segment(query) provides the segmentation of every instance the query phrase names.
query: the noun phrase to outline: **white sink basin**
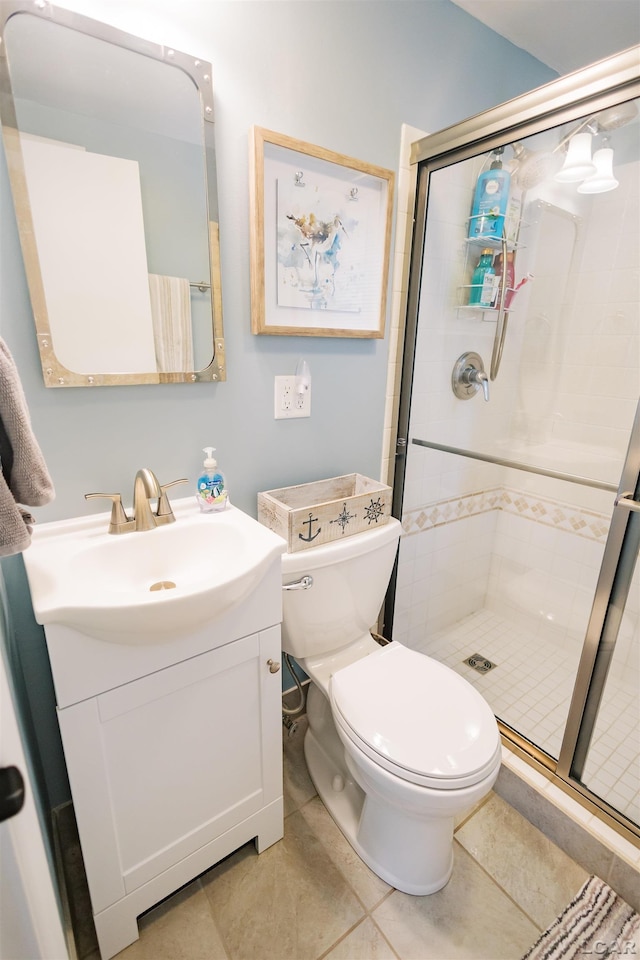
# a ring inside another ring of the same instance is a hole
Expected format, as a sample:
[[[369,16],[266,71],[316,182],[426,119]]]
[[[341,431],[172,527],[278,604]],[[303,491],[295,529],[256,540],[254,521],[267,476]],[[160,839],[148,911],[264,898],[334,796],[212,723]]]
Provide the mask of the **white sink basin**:
[[[231,506],[219,513],[202,514],[192,498],[172,503],[177,522],[145,532],[132,532],[116,535],[108,534],[109,513],[35,526],[32,542],[24,557],[36,620],[43,625],[59,623],[101,640],[118,643],[148,644],[169,642],[219,618],[245,599],[264,576],[275,557],[286,550],[286,542],[240,510]]]

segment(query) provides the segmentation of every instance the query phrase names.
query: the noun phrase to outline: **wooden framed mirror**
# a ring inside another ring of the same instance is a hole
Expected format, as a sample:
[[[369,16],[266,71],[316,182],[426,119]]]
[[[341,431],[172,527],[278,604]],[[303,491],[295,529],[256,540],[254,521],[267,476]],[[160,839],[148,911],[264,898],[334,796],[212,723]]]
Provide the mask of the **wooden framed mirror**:
[[[2,7],[0,58],[0,118],[45,383],[52,387],[193,382],[225,379],[211,64],[172,49],[157,45],[52,5],[13,0]]]

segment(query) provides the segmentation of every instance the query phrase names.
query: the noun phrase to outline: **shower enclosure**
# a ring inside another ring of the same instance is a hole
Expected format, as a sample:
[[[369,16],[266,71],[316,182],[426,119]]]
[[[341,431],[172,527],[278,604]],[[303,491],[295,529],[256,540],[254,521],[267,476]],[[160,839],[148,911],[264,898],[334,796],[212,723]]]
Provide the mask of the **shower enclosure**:
[[[621,832],[637,836],[640,820],[639,771],[640,581],[636,563],[640,541],[640,242],[640,73],[637,47],[414,144],[415,202],[394,487],[394,512],[403,522],[403,535],[385,616],[386,634],[449,665],[472,682],[491,704],[505,735],[589,804],[595,804]],[[509,172],[509,209],[494,208],[479,228],[470,216],[477,177],[492,164]],[[495,272],[482,297],[474,270],[486,250]]]

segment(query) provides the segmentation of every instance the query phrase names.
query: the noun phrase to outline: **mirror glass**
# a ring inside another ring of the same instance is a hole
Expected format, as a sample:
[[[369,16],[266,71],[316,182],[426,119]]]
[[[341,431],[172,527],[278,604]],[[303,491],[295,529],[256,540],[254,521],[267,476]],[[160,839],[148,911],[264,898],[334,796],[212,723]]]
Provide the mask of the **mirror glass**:
[[[215,158],[210,64],[147,42],[59,8],[14,2],[3,26],[0,117],[46,385],[67,386],[224,380]]]

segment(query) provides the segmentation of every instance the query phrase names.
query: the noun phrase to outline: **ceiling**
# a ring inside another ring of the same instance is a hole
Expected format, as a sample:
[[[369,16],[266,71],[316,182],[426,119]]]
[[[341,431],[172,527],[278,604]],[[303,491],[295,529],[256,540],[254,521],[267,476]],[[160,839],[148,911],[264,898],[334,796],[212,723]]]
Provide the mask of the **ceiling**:
[[[507,39],[562,75],[640,43],[640,0],[451,0],[459,7]]]

